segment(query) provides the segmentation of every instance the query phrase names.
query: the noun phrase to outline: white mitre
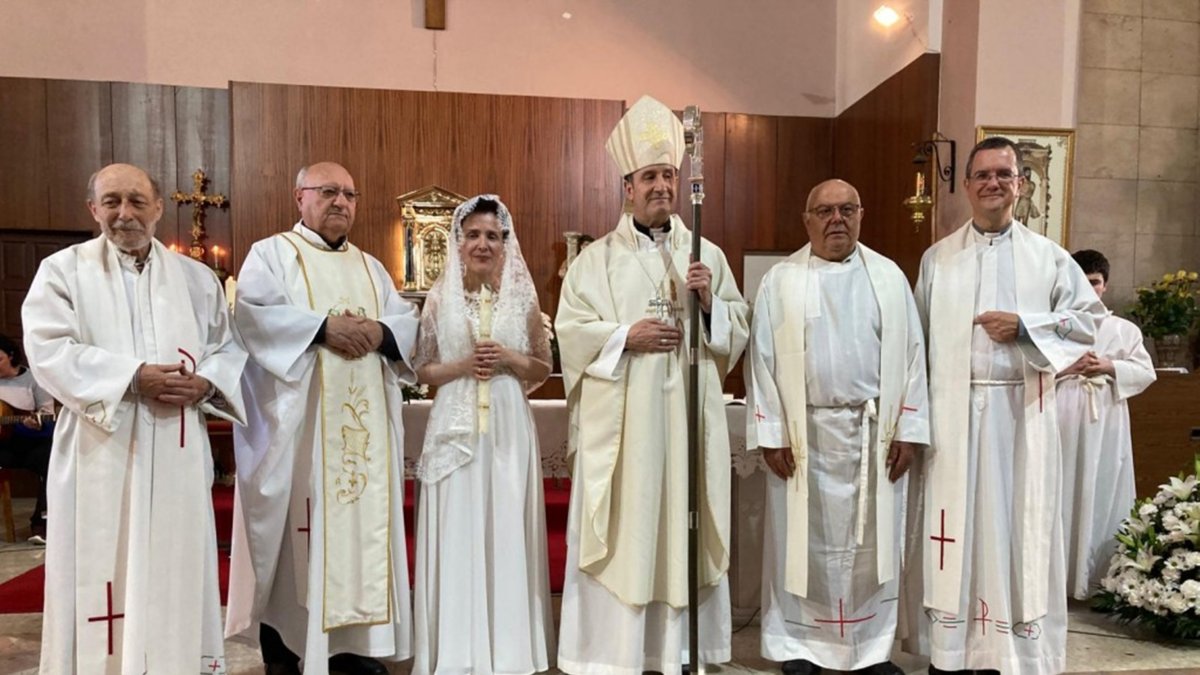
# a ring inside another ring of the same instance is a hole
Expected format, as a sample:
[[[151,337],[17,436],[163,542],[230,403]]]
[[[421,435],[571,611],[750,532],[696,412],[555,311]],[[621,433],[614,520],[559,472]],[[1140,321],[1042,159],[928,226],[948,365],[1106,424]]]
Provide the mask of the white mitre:
[[[649,95],[641,97],[625,114],[608,137],[606,148],[618,167],[622,176],[627,176],[645,167],[660,164],[668,164],[677,168],[681,165],[685,149],[684,128],[682,123],[669,108]]]

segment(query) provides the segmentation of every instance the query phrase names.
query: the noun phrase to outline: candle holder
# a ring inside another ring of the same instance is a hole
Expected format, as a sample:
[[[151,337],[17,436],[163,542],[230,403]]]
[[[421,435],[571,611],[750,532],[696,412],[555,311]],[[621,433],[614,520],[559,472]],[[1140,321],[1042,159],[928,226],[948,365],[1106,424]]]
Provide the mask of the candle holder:
[[[927,214],[931,211],[933,204],[933,198],[925,192],[925,178],[922,171],[916,172],[914,194],[902,201],[903,205],[910,210],[915,232],[919,232],[920,225],[925,222]]]
[[[913,163],[922,166],[928,162],[931,156],[934,162],[934,176],[943,181],[948,183],[950,193],[955,193],[956,153],[956,142],[935,131],[931,139],[917,142],[911,145],[916,149],[916,154],[913,159]],[[940,144],[948,145],[948,160],[944,165],[938,149]]]

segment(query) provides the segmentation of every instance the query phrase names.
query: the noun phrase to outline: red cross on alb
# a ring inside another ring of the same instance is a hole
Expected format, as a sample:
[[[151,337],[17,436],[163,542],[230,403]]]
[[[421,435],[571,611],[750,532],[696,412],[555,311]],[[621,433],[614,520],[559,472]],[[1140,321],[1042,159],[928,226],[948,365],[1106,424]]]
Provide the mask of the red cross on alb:
[[[852,624],[864,622],[873,618],[878,614],[874,613],[864,617],[849,619],[845,618],[844,613],[844,600],[839,597],[839,614],[838,619],[830,619],[826,620],[818,619],[813,619],[818,623],[834,623],[839,625],[840,638],[845,638],[845,628],[846,624]]]
[[[310,498],[306,498],[306,526],[297,528],[297,531],[305,533],[309,548],[311,548],[311,513]]]
[[[939,542],[940,547],[939,560],[939,570],[944,569],[944,553],[946,543],[955,543],[957,539],[945,537],[945,522],[946,514],[945,509],[940,510],[941,524],[941,530],[939,535],[931,535],[929,539]]]
[[[107,637],[108,641],[107,654],[111,656],[113,654],[114,642],[114,621],[125,617],[123,613],[117,614],[113,614],[112,581],[106,583],[107,603],[107,614],[88,618],[88,622],[98,622],[103,621],[107,622]]]

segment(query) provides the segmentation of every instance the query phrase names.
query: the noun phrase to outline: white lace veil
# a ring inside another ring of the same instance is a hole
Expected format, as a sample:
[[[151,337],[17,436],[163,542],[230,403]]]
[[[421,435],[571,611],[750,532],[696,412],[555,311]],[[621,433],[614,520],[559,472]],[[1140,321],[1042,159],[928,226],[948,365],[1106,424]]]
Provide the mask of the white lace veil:
[[[476,336],[463,282],[464,270],[460,252],[463,236],[463,222],[479,208],[480,201],[496,203],[496,217],[504,234],[503,261],[498,281],[493,279],[494,302],[491,339],[518,353],[541,352],[540,343],[545,341],[534,284],[522,255],[509,211],[496,195],[484,194],[475,197],[458,206],[453,217],[445,267],[426,297],[415,364],[419,368],[430,362],[453,362],[467,357],[473,352]],[[469,461],[473,453],[476,422],[476,380],[468,375],[440,386],[431,411],[417,474],[423,482],[434,483]]]

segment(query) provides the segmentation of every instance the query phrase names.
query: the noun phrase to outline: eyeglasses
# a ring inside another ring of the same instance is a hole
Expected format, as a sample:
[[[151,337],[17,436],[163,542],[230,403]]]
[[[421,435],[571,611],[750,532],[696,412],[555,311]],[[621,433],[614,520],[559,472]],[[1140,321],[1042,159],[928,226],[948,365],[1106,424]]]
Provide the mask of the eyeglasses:
[[[858,214],[862,207],[858,204],[852,204],[848,203],[839,205],[823,205],[807,211],[821,220],[828,220],[833,217],[835,212],[839,214],[844,218],[849,219]]]
[[[339,193],[343,195],[349,203],[355,203],[362,193],[352,189],[343,189],[336,186],[328,185],[323,186],[317,186],[301,187],[300,191],[313,190],[318,191],[321,198],[327,200],[335,199]]]
[[[988,183],[993,177],[1001,184],[1006,184],[1010,183],[1016,179],[1018,175],[1008,170],[994,171],[996,172],[982,171],[977,171],[969,175],[969,180],[976,183]]]

